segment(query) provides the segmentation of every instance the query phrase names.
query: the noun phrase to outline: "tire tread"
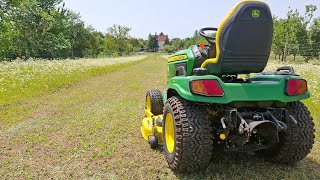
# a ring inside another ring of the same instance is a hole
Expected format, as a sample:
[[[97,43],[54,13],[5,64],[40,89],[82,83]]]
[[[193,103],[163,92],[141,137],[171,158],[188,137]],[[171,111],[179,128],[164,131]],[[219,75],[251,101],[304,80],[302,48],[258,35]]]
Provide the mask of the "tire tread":
[[[314,132],[315,132],[314,127],[313,119],[311,116],[311,114],[305,105],[301,101],[297,101],[293,102],[286,108],[289,112],[295,119],[297,122],[297,124],[290,119],[289,118],[289,122],[285,122],[288,126],[287,131],[283,133],[279,133],[279,138],[280,142],[276,148],[266,154],[266,159],[270,161],[278,163],[291,164],[299,161],[305,158],[310,152],[313,146],[315,137]]]
[[[178,97],[174,96],[168,99],[168,103],[170,104],[173,109],[175,119],[176,123],[177,135],[177,148],[174,161],[172,162],[168,161],[169,166],[173,171],[178,172],[189,172],[206,169],[209,164],[213,149],[210,128],[210,123],[207,116],[207,112],[205,107],[192,103],[190,103]]]
[[[164,105],[163,104],[163,99],[162,94],[159,90],[153,89],[155,90],[151,90],[147,91],[146,96],[150,95],[151,105],[151,113],[155,115],[161,115],[163,112]]]

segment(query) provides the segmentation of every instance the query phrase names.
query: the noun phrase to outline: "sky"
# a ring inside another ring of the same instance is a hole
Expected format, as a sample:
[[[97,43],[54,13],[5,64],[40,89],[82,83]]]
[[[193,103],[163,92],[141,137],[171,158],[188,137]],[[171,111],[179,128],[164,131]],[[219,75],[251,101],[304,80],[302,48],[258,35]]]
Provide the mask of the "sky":
[[[203,27],[218,27],[224,17],[232,7],[241,0],[203,0],[199,1],[193,0],[163,0],[159,1],[149,0],[64,0],[65,4],[67,8],[79,13],[83,21],[85,21],[86,25],[90,25],[99,31],[106,32],[108,27],[112,26],[114,24],[130,27],[131,29],[130,35],[133,37],[146,39],[149,33],[158,33],[163,32],[169,35],[169,38],[179,37],[180,38],[184,38],[192,36],[195,31]],[[264,0],[270,7],[273,14],[279,17],[284,17],[288,11],[289,7],[292,9],[298,9],[300,13],[305,13],[305,5],[312,4],[316,5],[320,7],[320,0]],[[320,16],[320,8],[316,12],[316,16]]]

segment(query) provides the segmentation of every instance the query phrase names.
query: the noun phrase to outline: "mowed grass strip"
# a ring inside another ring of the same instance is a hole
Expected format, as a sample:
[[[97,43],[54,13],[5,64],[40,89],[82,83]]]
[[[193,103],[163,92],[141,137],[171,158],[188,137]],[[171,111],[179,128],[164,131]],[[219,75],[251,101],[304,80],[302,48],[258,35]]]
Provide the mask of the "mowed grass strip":
[[[47,60],[22,61],[6,62],[0,62],[0,130],[5,124],[1,125],[1,121],[9,125],[20,120],[23,117],[20,112],[30,111],[19,104],[28,98],[28,104],[38,104],[32,98],[42,94],[46,94],[58,90],[59,88],[68,86],[75,82],[82,80],[86,78],[103,74],[129,65],[146,58],[146,56],[131,56],[133,57],[112,58],[90,59],[66,60],[55,60],[51,61]]]
[[[0,177],[7,179],[17,178],[22,179],[34,178],[41,179],[47,178],[70,179],[88,178],[100,179],[320,179],[319,142],[316,142],[314,149],[306,159],[293,166],[279,165],[266,162],[256,157],[235,153],[224,153],[215,155],[208,169],[204,172],[192,174],[174,174],[168,167],[161,150],[151,150],[139,131],[145,103],[145,91],[149,89],[157,89],[162,90],[166,88],[166,61],[157,57],[157,61],[153,56],[145,60],[132,65],[121,68],[109,73],[87,79],[67,88],[62,88],[58,91],[44,96],[37,97],[37,105],[30,107],[34,112],[0,132]]]

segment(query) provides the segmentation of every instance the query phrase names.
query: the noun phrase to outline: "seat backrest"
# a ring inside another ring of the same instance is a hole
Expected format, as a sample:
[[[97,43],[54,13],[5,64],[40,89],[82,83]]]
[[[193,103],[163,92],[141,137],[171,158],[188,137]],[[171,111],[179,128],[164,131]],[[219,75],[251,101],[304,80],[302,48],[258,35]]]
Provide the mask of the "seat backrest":
[[[260,1],[248,0],[241,2],[233,8],[223,21],[218,29],[216,37],[217,43],[216,47],[217,55],[215,60],[212,61],[215,63],[204,63],[209,73],[216,74],[240,74],[257,73],[263,71],[267,63],[270,54],[273,32],[273,21],[270,9],[268,5]]]

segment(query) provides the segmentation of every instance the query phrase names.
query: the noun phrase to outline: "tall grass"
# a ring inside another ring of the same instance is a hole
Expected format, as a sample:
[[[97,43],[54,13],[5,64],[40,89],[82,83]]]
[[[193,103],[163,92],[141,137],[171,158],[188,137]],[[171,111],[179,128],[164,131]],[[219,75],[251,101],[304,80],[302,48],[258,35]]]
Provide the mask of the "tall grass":
[[[0,62],[0,104],[8,104],[13,103],[50,91],[56,90],[56,89],[67,85],[73,82],[81,80],[87,77],[97,75],[115,69],[119,66],[146,58],[146,56],[135,56],[131,57],[117,58],[93,59],[67,60],[58,60],[50,61],[46,60],[28,61]]]

